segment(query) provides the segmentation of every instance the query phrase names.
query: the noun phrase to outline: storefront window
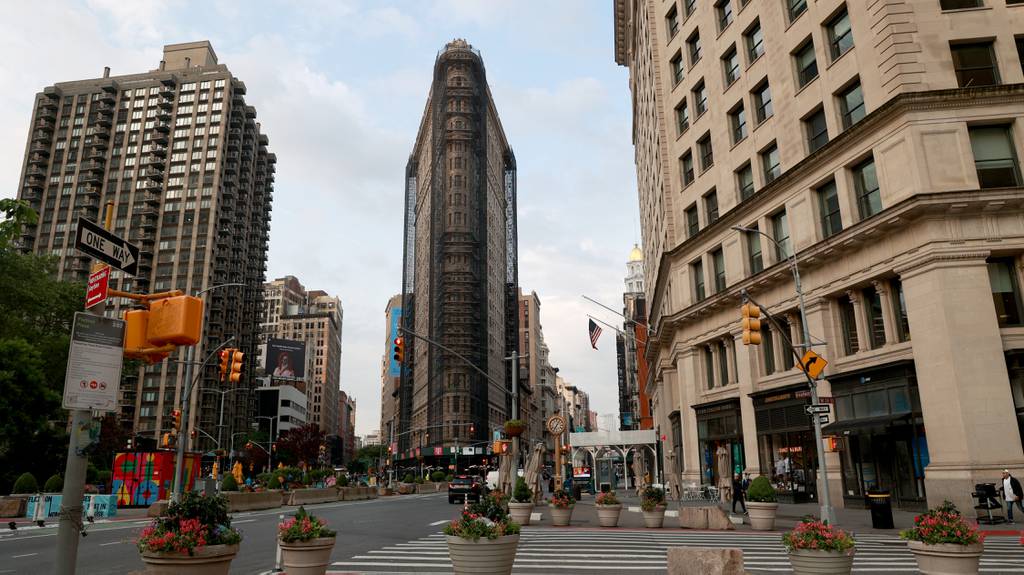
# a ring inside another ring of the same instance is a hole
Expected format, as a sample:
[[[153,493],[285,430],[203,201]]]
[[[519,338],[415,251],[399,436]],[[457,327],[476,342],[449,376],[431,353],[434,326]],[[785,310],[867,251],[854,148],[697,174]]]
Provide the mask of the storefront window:
[[[812,433],[808,431],[762,434],[759,438],[759,455],[762,473],[770,478],[773,486],[780,494],[792,496],[801,501],[811,498],[815,489],[814,466],[815,453]]]
[[[742,472],[745,467],[742,440],[739,423],[740,419],[738,405],[732,403],[728,404],[707,408],[697,408],[697,425],[702,484],[718,485],[729,478],[727,474],[723,479],[719,454],[725,457],[724,464],[728,474]]]

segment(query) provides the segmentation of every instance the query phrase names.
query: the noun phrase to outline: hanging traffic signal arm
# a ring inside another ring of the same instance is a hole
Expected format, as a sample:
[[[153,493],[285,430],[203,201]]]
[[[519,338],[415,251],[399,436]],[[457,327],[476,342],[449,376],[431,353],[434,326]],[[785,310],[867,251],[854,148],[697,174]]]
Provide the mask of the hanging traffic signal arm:
[[[193,345],[198,342],[201,334],[203,306],[202,299],[185,295],[179,290],[175,290],[151,294],[137,294],[116,290],[109,290],[109,297],[117,297],[135,300],[145,308],[125,311],[126,331],[123,350],[125,357],[132,359],[141,359],[151,363],[156,363],[165,359],[180,345]]]
[[[810,387],[816,387],[815,378],[811,376],[804,367],[803,360],[798,350],[799,346],[795,345],[787,331],[768,311],[749,296],[745,289],[741,293],[743,304],[742,312],[744,319],[744,343],[747,344],[747,326],[748,313],[751,308],[755,309],[767,319],[773,327],[773,331],[778,334],[785,340],[794,356],[795,360],[795,364],[800,371],[804,373]],[[757,336],[757,344],[761,343],[760,322],[758,322],[757,330],[750,333]],[[755,318],[758,316],[750,316]]]

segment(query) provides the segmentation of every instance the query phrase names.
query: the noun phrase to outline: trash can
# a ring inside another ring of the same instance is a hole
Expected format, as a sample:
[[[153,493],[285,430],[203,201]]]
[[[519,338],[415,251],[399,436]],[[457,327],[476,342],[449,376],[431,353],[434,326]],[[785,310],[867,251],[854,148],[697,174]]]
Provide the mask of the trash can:
[[[876,529],[894,529],[891,501],[891,496],[889,491],[869,491],[867,494],[869,508],[871,513],[872,527]]]

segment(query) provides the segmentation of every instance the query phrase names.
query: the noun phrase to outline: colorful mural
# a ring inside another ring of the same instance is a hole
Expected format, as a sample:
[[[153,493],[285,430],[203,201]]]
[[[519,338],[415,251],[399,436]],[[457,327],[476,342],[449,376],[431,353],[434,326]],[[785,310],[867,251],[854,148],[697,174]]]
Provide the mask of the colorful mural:
[[[118,507],[147,506],[159,500],[167,499],[173,483],[174,473],[175,451],[157,451],[155,452],[136,452],[118,453],[114,458],[112,481],[112,493],[117,496]],[[184,469],[185,475],[185,490],[193,489],[200,466],[200,453],[186,453]]]

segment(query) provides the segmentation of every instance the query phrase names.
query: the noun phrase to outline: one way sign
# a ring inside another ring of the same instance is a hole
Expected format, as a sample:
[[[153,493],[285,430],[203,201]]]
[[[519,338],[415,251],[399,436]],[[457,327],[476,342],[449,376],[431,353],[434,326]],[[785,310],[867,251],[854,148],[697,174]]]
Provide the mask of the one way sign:
[[[137,273],[139,254],[139,248],[123,239],[109,232],[96,223],[80,218],[78,224],[76,239],[76,249],[101,261],[117,268],[132,276]]]

